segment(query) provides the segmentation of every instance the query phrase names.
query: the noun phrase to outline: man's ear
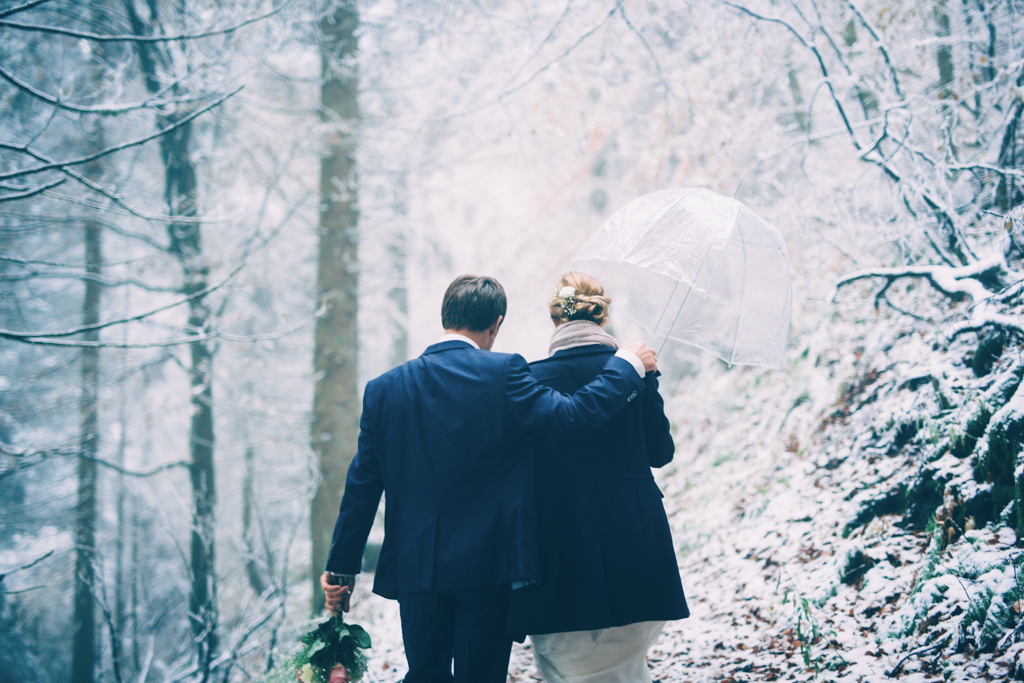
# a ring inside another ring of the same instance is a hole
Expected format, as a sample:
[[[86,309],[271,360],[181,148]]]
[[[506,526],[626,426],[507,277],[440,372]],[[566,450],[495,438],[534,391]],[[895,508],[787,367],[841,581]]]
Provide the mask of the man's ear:
[[[487,334],[489,341],[487,349],[488,351],[492,347],[497,335],[503,320],[503,316],[499,316],[489,329],[488,327]]]

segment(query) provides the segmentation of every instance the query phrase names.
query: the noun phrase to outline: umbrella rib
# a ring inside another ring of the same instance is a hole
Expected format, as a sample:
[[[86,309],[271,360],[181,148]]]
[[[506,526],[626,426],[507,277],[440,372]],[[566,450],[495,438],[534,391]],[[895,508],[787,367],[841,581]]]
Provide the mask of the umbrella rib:
[[[778,349],[779,334],[783,333],[783,339],[784,341],[788,335],[788,321],[784,314],[780,319],[773,341]],[[792,291],[792,286],[790,282],[789,291],[786,298],[787,300],[783,310],[785,312],[786,307],[791,307]],[[783,344],[782,353],[778,359],[780,369],[785,352],[785,340]],[[785,332],[783,332],[783,326],[785,323]]]
[[[666,303],[660,315],[652,329],[652,333],[656,332],[667,310],[678,287],[682,281],[676,280],[672,291],[666,301]],[[663,341],[662,346],[665,345]],[[660,353],[660,347],[658,351]]]
[[[676,321],[690,294],[693,290],[692,284],[687,291],[665,335],[661,344],[655,354],[659,355],[667,342]],[[669,301],[671,301],[671,297],[670,295]]]
[[[738,225],[735,227],[739,230],[741,239],[739,241],[743,258],[743,267],[741,271],[743,274],[740,297],[737,315],[737,320],[734,332],[734,338],[730,354],[729,366],[732,366],[734,361],[739,328],[742,317],[743,306],[742,305],[745,292],[746,279],[747,275],[746,270],[746,245],[743,236],[743,232],[741,227]]]
[[[691,284],[672,321],[656,354],[660,354],[661,350],[664,346],[676,322],[681,311],[687,300],[689,295],[693,290],[693,285]],[[725,251],[724,246],[719,255],[718,259],[712,272],[708,279],[709,287],[714,280],[715,276],[720,265]],[[707,258],[707,251],[705,253],[698,271],[702,268]]]

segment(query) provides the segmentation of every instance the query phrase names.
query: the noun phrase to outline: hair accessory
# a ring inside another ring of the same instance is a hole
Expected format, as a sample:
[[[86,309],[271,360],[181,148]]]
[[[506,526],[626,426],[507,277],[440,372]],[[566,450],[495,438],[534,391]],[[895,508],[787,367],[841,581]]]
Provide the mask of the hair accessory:
[[[572,286],[565,286],[559,289],[556,289],[552,297],[552,301],[560,303],[564,312],[568,316],[572,316],[576,314],[576,306],[577,302],[576,291]]]

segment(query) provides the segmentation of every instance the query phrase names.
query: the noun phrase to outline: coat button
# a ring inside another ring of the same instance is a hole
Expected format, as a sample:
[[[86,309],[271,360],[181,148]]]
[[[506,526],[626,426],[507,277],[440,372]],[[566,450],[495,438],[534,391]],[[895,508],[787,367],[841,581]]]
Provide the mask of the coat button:
[[[628,397],[627,402],[631,402],[638,394],[638,392],[634,390],[630,396]]]

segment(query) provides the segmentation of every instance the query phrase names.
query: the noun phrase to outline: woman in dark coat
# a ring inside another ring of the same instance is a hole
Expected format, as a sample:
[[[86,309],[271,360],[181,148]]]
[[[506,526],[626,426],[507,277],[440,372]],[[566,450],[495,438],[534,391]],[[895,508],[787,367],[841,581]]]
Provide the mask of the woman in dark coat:
[[[509,614],[510,631],[517,635],[530,634],[538,667],[548,683],[633,683],[650,680],[645,655],[667,621],[689,616],[678,570],[674,548],[661,494],[650,471],[671,461],[675,451],[655,373],[645,376],[646,391],[601,428],[587,436],[562,439],[541,439],[537,448],[535,486],[541,554],[541,582],[512,591]],[[531,365],[537,380],[561,392],[573,392],[591,380],[615,352],[618,343],[601,328],[607,321],[610,302],[598,280],[577,272],[564,275],[549,307],[555,327],[548,358]]]

